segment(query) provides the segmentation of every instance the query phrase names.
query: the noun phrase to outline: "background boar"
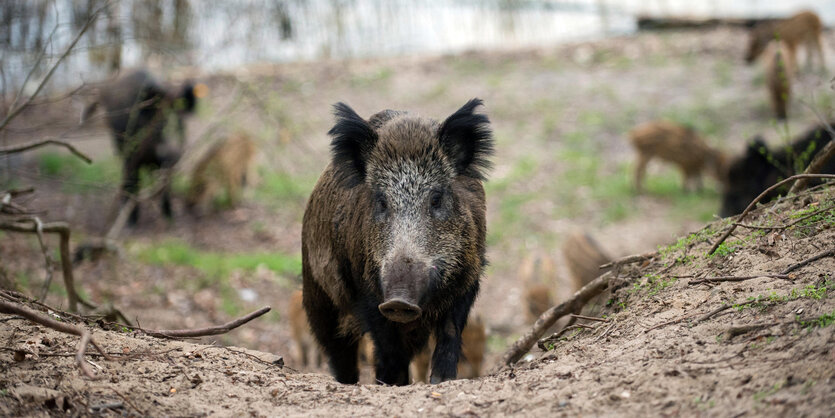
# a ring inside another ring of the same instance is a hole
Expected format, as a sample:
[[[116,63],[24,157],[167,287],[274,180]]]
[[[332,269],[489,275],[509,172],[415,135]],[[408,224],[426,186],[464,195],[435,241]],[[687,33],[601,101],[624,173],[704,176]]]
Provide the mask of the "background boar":
[[[821,67],[825,68],[825,61],[821,41],[821,36],[823,25],[818,15],[810,11],[803,11],[787,19],[774,22],[767,22],[756,26],[750,31],[749,42],[746,52],[745,60],[749,64],[753,63],[756,58],[762,54],[770,42],[774,40],[784,41],[791,52],[792,65],[796,67],[795,56],[799,45],[804,44],[807,51],[807,66],[811,66],[812,54],[817,55]]]
[[[765,72],[766,86],[768,90],[770,102],[775,113],[775,117],[779,120],[786,120],[791,93],[791,83],[795,73],[795,63],[794,52],[788,48],[786,42],[782,41],[772,41],[769,46],[765,62],[766,68]]]
[[[292,335],[296,345],[294,356],[297,363],[303,367],[311,366],[318,367],[321,362],[321,354],[309,329],[307,316],[304,310],[302,301],[303,297],[301,290],[297,290],[291,296],[288,309],[288,318],[290,322]]]
[[[207,200],[217,196],[221,191],[225,191],[229,206],[237,205],[241,197],[242,187],[246,186],[247,181],[253,177],[251,172],[256,151],[255,143],[246,134],[236,134],[222,140],[215,144],[201,159],[197,164],[194,170],[189,191],[186,200],[186,207],[192,212],[205,205]]]
[[[691,186],[696,189],[701,189],[701,173],[708,169],[719,182],[724,179],[725,164],[723,154],[717,150],[711,148],[692,128],[667,121],[653,121],[636,126],[629,133],[630,142],[636,150],[638,155],[638,160],[635,171],[635,187],[638,192],[642,191],[646,167],[650,160],[657,158],[676,164],[682,172],[684,179],[683,187],[687,190]]]
[[[607,254],[600,245],[590,234],[585,231],[573,231],[566,239],[562,246],[562,252],[574,283],[574,289],[578,290],[590,282],[612,268],[601,269],[600,266],[612,261],[612,257]]]
[[[720,211],[720,216],[725,217],[741,213],[761,192],[777,182],[794,174],[802,172],[818,151],[832,140],[831,134],[821,125],[808,131],[797,139],[788,147],[771,152],[759,136],[749,145],[745,153],[732,163],[729,170],[728,186],[724,194]],[[761,202],[765,202],[787,191],[790,184],[786,187],[776,190],[765,197]],[[830,160],[822,172],[827,173],[835,173],[835,160]]]
[[[383,111],[365,121],[344,103],[335,105],[336,123],[329,133],[332,137],[332,160],[313,190],[303,218],[302,245],[303,301],[313,333],[329,358],[332,373],[340,383],[358,382],[357,352],[359,336],[368,331],[374,344],[376,380],[385,384],[409,384],[409,362],[426,345],[431,332],[437,342],[432,359],[430,383],[437,383],[455,378],[461,346],[461,334],[478,291],[485,258],[485,197],[482,183],[493,147],[488,117],[473,112],[483,102],[474,98],[442,123],[391,110]]]
[[[105,109],[107,122],[113,136],[113,140],[119,154],[123,161],[122,202],[137,193],[139,188],[139,170],[144,167],[153,170],[172,167],[179,159],[181,146],[184,141],[184,116],[194,110],[197,98],[200,94],[195,95],[195,88],[189,81],[179,88],[171,88],[160,85],[146,70],[134,70],[99,87],[98,98],[84,109],[82,121],[88,119],[92,112],[100,105]],[[161,193],[162,211],[165,216],[171,217],[170,189],[166,187]],[[172,144],[166,137],[164,132],[170,120],[173,124],[180,144]],[[139,214],[138,205],[131,213],[129,220],[130,226],[136,224]]]

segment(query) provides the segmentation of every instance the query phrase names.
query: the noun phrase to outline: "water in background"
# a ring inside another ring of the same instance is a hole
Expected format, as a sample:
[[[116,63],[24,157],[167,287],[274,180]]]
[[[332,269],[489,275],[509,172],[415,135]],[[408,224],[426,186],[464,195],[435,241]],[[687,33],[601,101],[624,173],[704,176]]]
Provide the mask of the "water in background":
[[[561,42],[592,39],[635,32],[635,16],[763,17],[788,15],[800,9],[814,9],[828,25],[835,24],[835,0],[800,1],[788,0],[568,0],[245,0],[223,1],[182,0],[124,0],[115,2],[99,16],[55,74],[50,87],[57,90],[102,78],[116,69],[144,65],[165,69],[192,65],[208,72],[234,68],[257,62],[283,62],[425,54],[452,53],[472,49],[506,49],[557,44]],[[39,63],[28,84],[33,88],[94,12],[106,4],[106,0],[3,0],[0,4],[0,88],[4,94],[21,85],[31,69]],[[46,52],[39,61],[40,51]]]

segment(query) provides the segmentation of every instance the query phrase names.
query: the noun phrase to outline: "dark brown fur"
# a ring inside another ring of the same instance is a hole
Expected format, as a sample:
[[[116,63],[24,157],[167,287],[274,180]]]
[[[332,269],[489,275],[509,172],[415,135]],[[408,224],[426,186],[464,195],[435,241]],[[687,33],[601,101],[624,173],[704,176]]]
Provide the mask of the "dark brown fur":
[[[485,200],[482,178],[492,146],[487,117],[473,112],[481,102],[474,99],[441,124],[401,112],[383,111],[364,121],[345,104],[336,105],[337,123],[331,131],[333,159],[312,192],[303,220],[302,249],[304,304],[312,330],[328,356],[332,372],[340,383],[355,383],[358,379],[357,354],[359,338],[368,331],[374,344],[376,380],[388,384],[408,384],[410,359],[426,346],[430,332],[438,342],[432,358],[432,383],[455,379],[462,332],[477,292],[485,260]]]
[[[823,52],[821,37],[823,26],[819,17],[811,11],[804,11],[784,20],[760,24],[751,30],[745,60],[750,64],[765,51],[769,43],[775,40],[785,42],[787,48],[790,52],[792,66],[796,68],[795,58],[798,46],[805,45],[807,52],[807,66],[811,66],[812,54],[817,55],[821,67],[825,68],[825,60]]]
[[[462,332],[461,356],[458,361],[457,378],[472,379],[481,376],[481,374],[486,346],[486,331],[484,323],[479,315],[473,315],[469,320]],[[428,346],[414,357],[411,367],[414,375],[414,381],[419,382],[428,383],[429,366],[430,362],[431,352],[434,348],[434,339],[431,337]]]
[[[725,158],[722,153],[708,146],[704,140],[691,128],[667,121],[654,121],[641,124],[632,129],[629,134],[630,140],[638,155],[635,172],[635,186],[638,191],[642,191],[646,167],[650,160],[656,158],[676,164],[682,172],[684,177],[684,189],[688,189],[692,186],[696,189],[701,189],[701,173],[707,169],[719,182],[724,182],[725,176]]]
[[[123,162],[122,197],[123,202],[139,191],[139,172],[143,167],[153,170],[172,167],[179,159],[181,146],[184,139],[183,116],[193,111],[197,98],[189,81],[179,88],[164,86],[156,81],[150,73],[144,70],[134,70],[103,84],[98,90],[98,98],[86,107],[82,115],[82,122],[86,120],[98,106],[102,106],[106,113],[106,119],[112,134],[114,143]],[[169,187],[165,187],[161,194],[163,214],[168,217],[172,216]],[[171,118],[179,135],[179,144],[172,143],[163,133]],[[129,225],[135,225],[139,216],[139,205],[130,213]]]

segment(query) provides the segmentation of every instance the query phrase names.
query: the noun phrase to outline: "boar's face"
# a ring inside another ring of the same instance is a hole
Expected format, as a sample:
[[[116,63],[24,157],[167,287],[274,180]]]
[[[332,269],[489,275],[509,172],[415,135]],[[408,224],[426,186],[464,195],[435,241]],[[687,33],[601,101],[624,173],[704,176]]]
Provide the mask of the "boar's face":
[[[725,217],[741,213],[750,203],[756,197],[776,180],[776,168],[772,166],[767,157],[768,149],[761,138],[757,137],[748,147],[745,154],[734,161],[728,169],[727,178],[727,186],[724,192],[720,216]]]
[[[363,187],[361,206],[367,209],[364,235],[369,258],[379,267],[378,289],[383,301],[379,306],[381,313],[392,321],[407,323],[419,319],[426,301],[432,295],[432,289],[442,287],[461,267],[468,241],[477,239],[466,232],[474,220],[465,197],[458,194],[456,184],[460,176],[483,179],[483,170],[489,165],[487,159],[493,148],[487,117],[473,112],[482,102],[474,98],[441,124],[401,112],[387,111],[379,113],[366,122],[344,104],[336,105],[337,123],[330,132],[333,137],[334,168],[344,187]]]

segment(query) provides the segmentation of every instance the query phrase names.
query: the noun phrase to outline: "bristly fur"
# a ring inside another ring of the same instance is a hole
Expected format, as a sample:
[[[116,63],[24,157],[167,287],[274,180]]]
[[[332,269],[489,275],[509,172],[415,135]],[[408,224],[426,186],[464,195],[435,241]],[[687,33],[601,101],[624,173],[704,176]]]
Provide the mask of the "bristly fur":
[[[439,141],[445,152],[455,163],[457,174],[483,180],[486,176],[486,171],[492,166],[488,158],[493,152],[493,146],[492,133],[489,126],[489,120],[486,115],[473,113],[475,109],[483,103],[480,99],[474,98],[445,120],[438,130]]]
[[[334,114],[336,118],[336,123],[328,133],[332,137],[331,148],[333,165],[339,180],[344,186],[351,188],[363,182],[366,174],[365,160],[376,144],[378,136],[375,130],[351,108],[344,103],[340,102],[334,105]]]

